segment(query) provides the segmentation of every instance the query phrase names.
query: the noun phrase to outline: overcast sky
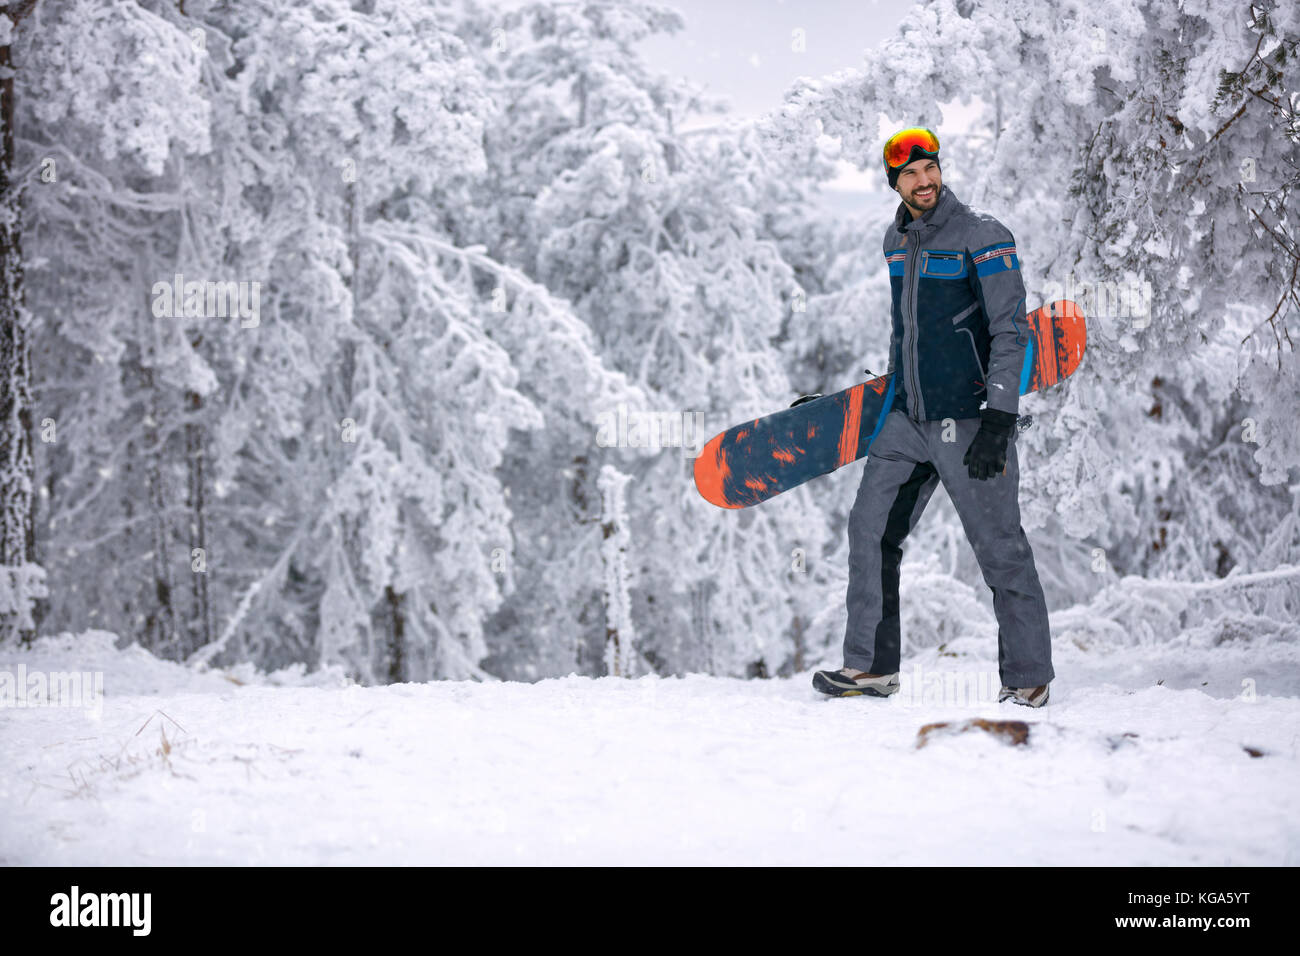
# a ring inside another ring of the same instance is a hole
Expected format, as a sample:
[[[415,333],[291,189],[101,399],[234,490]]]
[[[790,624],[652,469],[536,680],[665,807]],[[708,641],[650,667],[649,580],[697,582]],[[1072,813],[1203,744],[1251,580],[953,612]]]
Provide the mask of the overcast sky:
[[[894,33],[911,6],[906,2],[880,2],[876,0],[688,0],[665,0],[682,12],[686,22],[685,30],[671,37],[658,36],[644,42],[641,47],[651,66],[702,83],[710,92],[728,97],[735,113],[752,117],[779,107],[783,94],[799,76],[819,77],[861,65],[863,53]],[[877,181],[885,189],[883,173],[873,168],[861,173],[844,163],[835,188],[861,191]],[[964,129],[976,108],[951,105],[944,110],[944,122],[934,131],[941,136]],[[796,50],[795,30],[802,31],[802,51]],[[883,145],[886,127],[879,127]],[[908,122],[895,116],[895,124]]]
[[[644,42],[643,49],[652,64],[668,72],[684,75],[731,99],[735,111],[752,116],[776,107],[788,86],[799,76],[818,76],[861,65],[863,52],[894,32],[909,7],[905,2],[881,3],[876,0],[675,0],[665,0],[665,5],[679,9],[687,22],[685,30],[672,37],[658,36]],[[803,51],[795,51],[795,30],[802,31]]]

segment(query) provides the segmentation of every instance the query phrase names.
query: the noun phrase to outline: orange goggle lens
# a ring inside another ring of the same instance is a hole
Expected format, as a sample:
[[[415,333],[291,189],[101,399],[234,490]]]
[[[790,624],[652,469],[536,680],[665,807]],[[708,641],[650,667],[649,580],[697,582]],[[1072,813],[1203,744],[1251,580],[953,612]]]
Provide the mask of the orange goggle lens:
[[[910,157],[913,147],[918,147],[925,152],[936,153],[940,150],[937,137],[930,130],[922,128],[910,128],[899,132],[890,138],[884,146],[884,158],[887,165],[892,168],[905,164]]]

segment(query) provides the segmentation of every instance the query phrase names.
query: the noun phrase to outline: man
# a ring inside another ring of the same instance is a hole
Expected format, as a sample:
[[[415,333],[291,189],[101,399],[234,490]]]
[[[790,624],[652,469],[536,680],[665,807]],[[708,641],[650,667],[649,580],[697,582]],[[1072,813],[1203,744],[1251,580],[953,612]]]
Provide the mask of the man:
[[[1021,371],[1028,342],[1024,290],[1012,233],[993,217],[970,210],[942,183],[937,136],[927,129],[911,128],[892,136],[883,149],[887,179],[903,200],[884,236],[883,251],[889,267],[893,302],[889,370],[894,401],[870,450],[849,522],[850,559],[843,669],[815,673],[813,687],[826,694],[887,696],[899,690],[900,648],[899,579],[902,545],[941,480],[952,501],[990,588],[999,628],[999,668],[1002,685],[998,700],[1039,707],[1047,703],[1053,672],[1047,609],[1029,544],[1020,522],[1015,436]]]

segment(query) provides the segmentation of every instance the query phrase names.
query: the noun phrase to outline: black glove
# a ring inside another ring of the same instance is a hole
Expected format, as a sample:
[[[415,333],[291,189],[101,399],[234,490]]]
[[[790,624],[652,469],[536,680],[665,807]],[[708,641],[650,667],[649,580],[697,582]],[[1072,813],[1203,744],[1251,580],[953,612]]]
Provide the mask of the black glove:
[[[799,405],[816,399],[822,397],[822,393],[813,393],[815,394],[803,395],[796,399],[789,407],[793,408]]]
[[[981,412],[981,425],[963,459],[963,464],[967,465],[970,479],[985,480],[1003,472],[1005,468],[1007,443],[1017,424],[1017,415],[985,407]]]

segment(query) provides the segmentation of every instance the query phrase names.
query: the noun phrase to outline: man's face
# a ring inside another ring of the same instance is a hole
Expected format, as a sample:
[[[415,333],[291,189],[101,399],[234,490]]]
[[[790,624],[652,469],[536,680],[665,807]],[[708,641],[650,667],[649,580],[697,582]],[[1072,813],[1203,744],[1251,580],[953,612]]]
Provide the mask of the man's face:
[[[914,215],[920,215],[933,208],[937,202],[938,195],[942,185],[940,168],[933,159],[924,158],[913,161],[903,168],[898,175],[895,187],[903,200],[912,210]]]

